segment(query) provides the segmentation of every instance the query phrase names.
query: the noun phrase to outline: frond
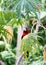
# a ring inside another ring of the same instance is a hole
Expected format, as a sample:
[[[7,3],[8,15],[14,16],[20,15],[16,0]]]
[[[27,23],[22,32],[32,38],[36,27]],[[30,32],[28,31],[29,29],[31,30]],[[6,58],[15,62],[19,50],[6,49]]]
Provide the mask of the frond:
[[[24,15],[26,19],[27,18],[30,16],[28,15],[32,13],[31,12],[35,13],[36,17],[38,15],[36,13],[37,9],[37,5],[39,5],[40,4],[38,0],[13,0],[15,1],[11,0],[4,0],[4,2],[2,6],[3,9],[7,11],[8,10],[10,10],[16,13],[18,19],[21,19]]]

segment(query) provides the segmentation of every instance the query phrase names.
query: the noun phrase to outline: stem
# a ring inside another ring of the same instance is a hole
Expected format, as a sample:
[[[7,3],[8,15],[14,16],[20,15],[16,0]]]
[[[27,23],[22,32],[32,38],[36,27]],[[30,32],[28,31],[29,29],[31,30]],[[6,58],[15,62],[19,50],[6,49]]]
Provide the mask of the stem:
[[[44,10],[45,1],[46,0],[42,0],[42,7]]]
[[[36,27],[35,31],[33,32],[37,34],[39,29],[40,23],[41,25],[40,16],[40,11],[37,13],[38,17]]]
[[[16,65],[20,65],[20,61],[21,62],[24,55],[24,53],[22,53]]]

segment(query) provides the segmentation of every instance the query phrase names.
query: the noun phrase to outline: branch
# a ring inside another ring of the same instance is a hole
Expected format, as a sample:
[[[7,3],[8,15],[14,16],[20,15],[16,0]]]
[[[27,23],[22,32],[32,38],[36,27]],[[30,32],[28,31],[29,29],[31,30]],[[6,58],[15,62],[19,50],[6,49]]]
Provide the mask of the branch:
[[[3,61],[0,60],[0,65],[5,65]]]
[[[23,52],[20,57],[16,65],[20,65],[20,63],[24,55],[24,52]]]

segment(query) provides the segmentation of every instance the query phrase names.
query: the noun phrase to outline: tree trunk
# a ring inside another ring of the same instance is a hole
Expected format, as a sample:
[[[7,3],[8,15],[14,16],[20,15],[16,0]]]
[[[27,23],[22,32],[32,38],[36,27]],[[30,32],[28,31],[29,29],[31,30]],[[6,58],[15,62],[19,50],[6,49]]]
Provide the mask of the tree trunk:
[[[23,30],[21,26],[19,26],[18,28],[18,32],[17,35],[18,33],[17,41],[17,45],[16,56],[16,65],[18,65],[18,62],[21,55],[19,50],[20,50],[21,43],[21,39]]]
[[[21,44],[21,39],[23,31],[24,29],[25,31],[28,26],[28,24],[26,22],[23,26],[19,26],[18,28],[18,32],[17,36],[18,34],[17,41],[17,46],[16,57],[16,65],[23,65],[22,64],[22,63],[24,59],[23,58],[24,53],[20,54],[20,50],[19,52]],[[19,64],[19,63],[20,63],[21,64]]]

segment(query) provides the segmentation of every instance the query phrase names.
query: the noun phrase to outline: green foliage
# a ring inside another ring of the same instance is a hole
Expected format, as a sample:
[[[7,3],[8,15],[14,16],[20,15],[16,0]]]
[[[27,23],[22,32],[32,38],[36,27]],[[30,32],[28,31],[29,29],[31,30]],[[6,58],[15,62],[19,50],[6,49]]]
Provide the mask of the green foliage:
[[[15,48],[13,47],[17,46],[17,28],[13,28],[15,29],[13,30],[14,32],[13,31],[14,36],[13,40],[12,41],[12,47]]]
[[[4,14],[1,10],[0,13],[0,25],[5,25],[6,22],[5,21]]]
[[[13,19],[14,18],[15,20],[15,15],[14,13],[9,11],[7,12],[0,11],[0,40],[3,40],[1,41],[0,42],[0,54],[1,56],[0,57],[3,62],[4,60],[5,65],[14,65],[15,63],[15,56],[16,50],[15,45],[14,46],[12,41],[12,44],[8,43],[7,44],[6,34],[9,33],[11,35],[5,28],[4,30],[5,24],[6,26],[11,24],[11,26],[12,26],[12,23],[10,23],[11,19]],[[16,24],[16,20],[15,23],[13,22],[14,23],[13,26],[15,24]],[[12,47],[13,44],[13,49]],[[15,44],[17,43],[13,43]]]
[[[7,23],[12,19],[17,17],[16,16],[14,12],[8,11],[6,12],[4,12],[4,16]]]
[[[5,48],[5,43],[2,41],[0,41],[0,52],[4,50]]]
[[[38,38],[39,43],[44,46],[46,43],[45,44],[46,39],[45,41],[46,34],[45,36],[45,31],[42,27],[41,29],[40,27],[38,35],[42,37],[44,39]]]
[[[8,51],[3,51],[2,53],[1,51],[1,56],[3,61],[4,61],[6,65],[14,65],[15,63],[15,57]]]
[[[29,53],[29,56],[28,61],[24,60],[22,64],[23,65],[35,65],[33,64],[38,65],[42,65],[43,57],[43,48],[40,44],[37,51],[36,49],[34,51],[33,48],[31,53]],[[37,52],[38,51],[39,51],[39,55]],[[35,52],[35,51],[36,51],[36,52]]]
[[[9,25],[13,27],[14,28],[18,26],[18,25],[22,25],[23,19],[21,18],[28,19],[28,21],[30,17],[29,14],[33,15],[31,14],[34,13],[35,17],[37,17],[37,13],[35,12],[39,12],[37,8],[38,4],[39,6],[40,4],[39,0],[0,0],[0,9],[1,7],[0,16],[0,34],[6,37],[6,32],[7,33],[9,32],[5,29],[4,28],[5,25]],[[22,42],[20,51],[21,53],[24,52],[24,56],[26,59],[27,51],[29,52],[29,59],[28,57],[29,61],[29,65],[31,65],[31,61],[39,60],[40,58],[40,60],[44,58],[42,56],[43,48],[41,44],[39,44],[39,42],[42,43],[42,41],[41,41],[43,38],[46,39],[46,35],[45,31],[41,30],[40,31],[41,35],[40,33],[39,36],[33,33],[28,34],[28,35],[23,38],[21,44]],[[15,43],[18,43],[16,42],[17,39],[17,35],[16,37],[17,33],[18,32],[14,31],[15,35],[14,33],[14,38],[16,39],[15,41],[14,39],[12,43],[15,45],[12,46],[11,44],[7,44],[6,40],[5,40],[6,38],[2,41],[6,41],[5,42],[5,45],[4,43],[0,43],[0,51],[2,52],[0,52],[2,59],[0,60],[4,60],[2,61],[6,62],[6,65],[14,65],[15,63],[15,54],[16,52]],[[37,64],[40,62],[37,63],[37,61],[35,65]],[[40,41],[39,39],[40,37]],[[28,63],[26,64],[28,65]],[[44,41],[43,42],[44,44]],[[46,41],[45,42],[46,44]],[[4,48],[5,47],[7,48]]]
[[[36,11],[39,11],[37,9],[37,5],[39,5],[41,3],[37,0],[30,0],[32,1],[28,0],[18,0],[14,1],[16,0],[12,1],[14,0],[8,1],[10,0],[6,1],[8,0],[4,0],[2,6],[2,8],[6,11],[10,10],[16,13],[17,16],[15,16],[19,19],[23,18],[21,17],[25,18],[29,18],[29,14],[31,14],[31,12],[35,13],[37,17]]]
[[[12,49],[11,45],[3,41],[0,41],[0,58],[3,62],[4,60],[5,65],[14,65],[15,63],[15,58],[16,60],[15,56],[16,52],[16,48],[15,47]]]
[[[20,52],[22,52],[20,53],[24,52],[24,55],[26,59],[27,50],[30,54],[31,52],[31,54],[34,58],[35,53],[36,54],[40,55],[40,51],[42,53],[40,50],[40,47],[43,51],[42,45],[41,44],[41,48],[37,37],[39,36],[35,35],[37,34],[31,33],[27,35],[22,39],[21,44]]]
[[[36,61],[35,61],[32,63],[24,61],[22,65],[35,65],[33,64],[38,65],[42,65],[42,61],[38,61],[40,60]]]

